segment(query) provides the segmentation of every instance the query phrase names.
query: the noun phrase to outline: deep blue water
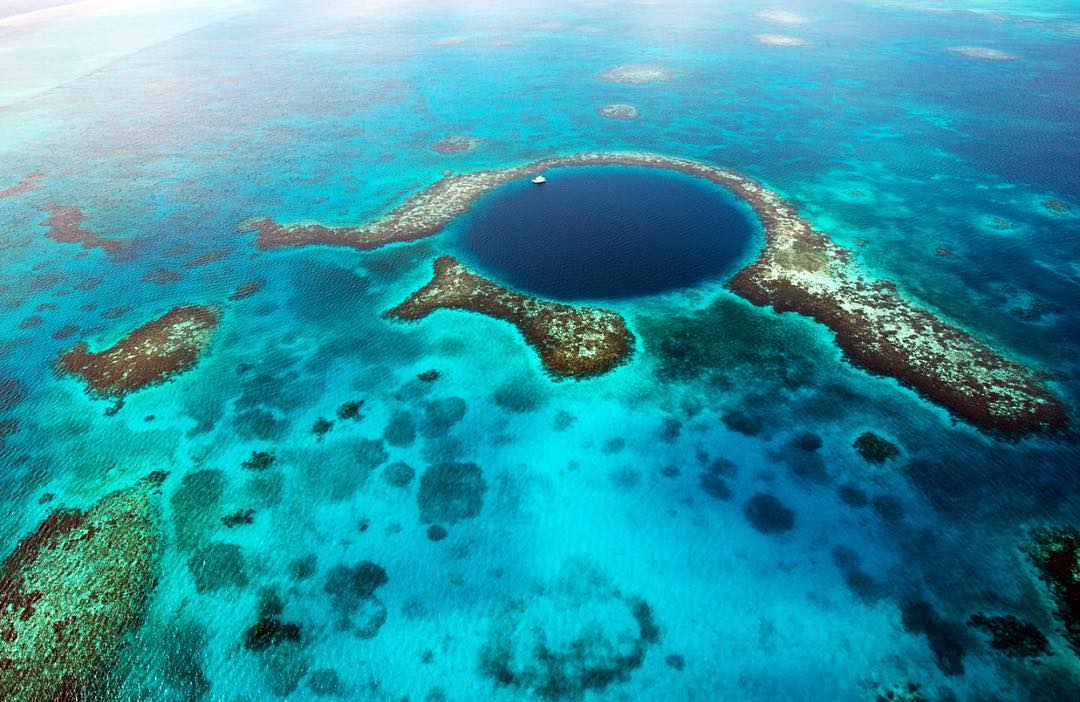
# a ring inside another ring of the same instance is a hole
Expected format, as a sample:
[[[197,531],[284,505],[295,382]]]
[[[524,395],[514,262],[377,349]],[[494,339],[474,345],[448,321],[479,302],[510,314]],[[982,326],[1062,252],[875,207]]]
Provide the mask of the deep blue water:
[[[473,262],[518,289],[553,298],[569,300],[608,299],[654,294],[721,278],[737,269],[758,237],[760,227],[749,207],[701,179],[680,174],[628,167],[589,167],[552,170],[542,186],[526,180],[509,184],[483,197],[460,225],[461,239]]]
[[[863,702],[913,682],[929,702],[1077,702],[1080,664],[1025,553],[1033,528],[1080,526],[1080,450],[1075,439],[1004,442],[981,433],[900,385],[846,363],[831,334],[810,319],[753,306],[724,288],[724,279],[760,246],[759,225],[707,185],[672,174],[614,169],[552,171],[543,189],[520,181],[494,191],[437,237],[374,251],[319,247],[260,252],[237,225],[251,216],[348,226],[369,221],[441,177],[585,151],[640,150],[699,160],[757,177],[852,253],[853,262],[1013,357],[1043,369],[1077,419],[1080,380],[1080,0],[761,0],[300,2],[296,0],[19,1],[0,4],[0,192],[38,169],[46,174],[24,192],[0,199],[0,559],[12,553],[54,508],[83,508],[159,469],[170,472],[156,499],[162,543],[156,586],[110,672],[111,702],[401,702],[700,702],[704,700]],[[412,325],[383,315],[430,279],[434,258],[451,253],[506,285],[558,298],[600,301],[625,317],[637,341],[632,361],[597,379],[554,382],[512,326],[471,313],[441,310]],[[209,351],[189,373],[130,396],[118,413],[52,368],[58,355],[81,339],[98,350],[177,304],[214,304],[223,319]],[[1055,654],[1031,661],[1007,658],[966,622],[976,613],[1025,619],[1046,635]],[[80,206],[89,230],[132,242],[130,261],[46,238],[43,223],[52,204]],[[251,651],[244,638],[264,612],[276,610],[300,635]],[[626,85],[598,79],[610,67],[653,63],[671,72],[669,82]],[[895,443],[898,456],[869,464],[852,446],[868,430]],[[442,539],[430,538],[432,507],[473,505]],[[472,151],[442,154],[431,145],[453,134],[475,138]],[[639,119],[616,122],[597,112],[611,102],[635,105]],[[1008,52],[1010,60],[979,59],[952,50],[966,45]],[[634,603],[647,602],[657,632],[643,636]],[[251,298],[228,300],[237,286],[261,278],[267,284]],[[254,450],[277,456],[262,472],[243,466]],[[386,570],[374,597],[364,582],[371,562]],[[337,418],[342,403],[363,400],[358,419]],[[204,267],[188,263],[214,249],[227,253]],[[311,430],[321,416],[335,422],[321,440]],[[8,13],[57,6],[56,11],[9,19]],[[759,40],[778,33],[803,41],[779,45]],[[250,509],[250,524],[222,521]]]

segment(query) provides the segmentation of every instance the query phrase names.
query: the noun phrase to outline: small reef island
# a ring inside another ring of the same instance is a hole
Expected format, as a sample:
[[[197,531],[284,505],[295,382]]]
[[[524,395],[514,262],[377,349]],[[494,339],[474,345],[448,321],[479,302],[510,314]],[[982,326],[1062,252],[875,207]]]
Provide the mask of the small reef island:
[[[959,327],[906,299],[893,283],[874,279],[857,264],[852,253],[809,225],[780,195],[742,174],[692,160],[638,152],[589,152],[540,160],[530,164],[447,176],[412,196],[386,214],[363,226],[331,227],[319,224],[282,224],[269,219],[250,220],[241,228],[256,231],[255,245],[264,250],[312,245],[344,246],[362,250],[421,239],[441,231],[451,220],[468,210],[477,198],[502,184],[561,167],[626,166],[668,169],[705,179],[728,190],[751,206],[765,229],[765,245],[757,260],[740,270],[728,284],[731,290],[754,304],[808,316],[832,329],[838,345],[854,363],[873,373],[891,377],[981,429],[1004,436],[1065,431],[1068,421],[1066,406],[1048,390],[1041,372],[1008,358]],[[443,263],[456,280],[466,284],[467,291],[449,292],[437,273],[434,288],[428,286],[399,309],[399,316],[420,316],[433,306],[477,306],[509,321],[518,317],[503,300],[509,291],[491,283],[483,287],[475,273],[465,277],[452,263]],[[559,315],[534,318],[524,336],[531,343],[559,337],[560,332],[540,332],[547,318],[553,322]]]
[[[109,411],[114,412],[120,408],[126,395],[152,385],[159,384],[193,367],[209,345],[219,320],[219,313],[211,307],[188,305],[174,308],[162,316],[132,331],[111,347],[92,353],[85,342],[78,343],[56,361],[59,372],[78,376],[85,381],[88,393],[93,397],[114,398],[118,403]]]
[[[629,359],[634,349],[634,338],[620,315],[608,310],[567,305],[527,296],[507,289],[470,271],[452,257],[444,256],[435,261],[433,280],[410,296],[407,300],[388,312],[389,316],[405,320],[417,320],[440,308],[468,310],[506,321],[516,327],[525,339],[538,353],[546,370],[555,376],[579,378],[602,374]]]

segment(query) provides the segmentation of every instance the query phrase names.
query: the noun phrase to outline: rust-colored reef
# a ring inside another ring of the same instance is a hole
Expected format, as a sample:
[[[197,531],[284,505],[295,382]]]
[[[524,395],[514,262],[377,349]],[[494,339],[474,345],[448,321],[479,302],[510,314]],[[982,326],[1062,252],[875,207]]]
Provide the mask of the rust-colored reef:
[[[1003,435],[1063,431],[1069,422],[1065,405],[1048,390],[1042,373],[1008,358],[954,324],[945,321],[901,295],[894,284],[875,280],[855,262],[852,253],[814,229],[779,195],[744,175],[692,160],[637,152],[598,152],[551,158],[524,165],[448,176],[412,196],[376,220],[360,226],[330,227],[316,223],[288,225],[266,219],[250,222],[247,227],[257,232],[256,245],[263,249],[333,244],[365,251],[393,243],[413,241],[437,233],[485,193],[502,184],[561,167],[620,165],[669,169],[705,179],[747,201],[764,225],[766,243],[758,259],[737,273],[728,287],[754,304],[810,316],[833,330],[837,343],[853,362],[874,373],[890,376],[980,428]]]
[[[45,236],[59,243],[71,244],[76,243],[81,245],[84,250],[88,249],[99,248],[108,253],[111,257],[118,258],[125,257],[129,252],[129,245],[125,240],[103,237],[98,233],[81,228],[86,218],[79,207],[54,205],[49,208],[50,216],[43,222],[49,229]]]
[[[627,360],[633,352],[634,338],[620,315],[608,310],[567,305],[527,296],[507,289],[470,271],[452,257],[444,256],[435,260],[433,280],[410,296],[406,301],[388,312],[390,316],[406,320],[417,320],[438,309],[454,309],[471,311],[505,321],[515,326],[526,340],[538,353],[545,368],[553,375],[580,378],[603,374]]]
[[[216,262],[226,257],[232,252],[232,248],[219,248],[207,252],[185,263],[183,267],[191,269],[202,267]]]
[[[161,539],[152,494],[165,476],[157,472],[129,489],[110,494],[85,511],[63,509],[55,511],[18,545],[0,567],[0,698],[8,702],[47,702],[94,699],[94,686],[111,667],[127,633],[138,627],[155,582]]]
[[[25,193],[35,187],[37,181],[45,177],[45,172],[41,170],[37,170],[24,176],[15,184],[7,188],[0,191],[0,199],[17,196]]]
[[[61,356],[56,363],[62,372],[77,375],[85,381],[89,393],[94,396],[115,398],[121,402],[126,395],[151,385],[161,383],[193,367],[209,344],[219,320],[219,313],[211,307],[192,305],[174,308],[164,315],[132,331],[113,346],[98,352],[91,352],[85,342],[81,342]]]
[[[266,279],[254,279],[240,284],[228,298],[231,301],[236,301],[248,298],[257,293],[266,285]]]

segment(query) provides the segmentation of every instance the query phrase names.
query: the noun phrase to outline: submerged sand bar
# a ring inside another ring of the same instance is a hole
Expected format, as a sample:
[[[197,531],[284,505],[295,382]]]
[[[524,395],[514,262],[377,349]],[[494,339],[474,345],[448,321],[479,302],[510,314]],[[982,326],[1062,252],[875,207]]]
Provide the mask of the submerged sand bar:
[[[839,246],[800,217],[794,207],[750,177],[692,160],[637,152],[595,152],[556,157],[520,166],[449,176],[420,191],[378,219],[362,226],[330,227],[318,224],[282,225],[266,218],[247,225],[258,233],[255,244],[263,249],[318,245],[336,245],[368,250],[392,243],[414,241],[439,232],[483,194],[502,184],[556,168],[610,165],[662,168],[703,178],[732,192],[752,207],[764,226],[766,244],[758,259],[737,273],[728,286],[735,292],[755,304],[809,316],[831,328],[837,343],[853,362],[874,373],[891,376],[961,418],[987,430],[1008,434],[1064,431],[1068,422],[1066,407],[1046,388],[1042,373],[1006,357],[962,329],[906,299],[892,283],[875,280],[855,262],[850,251]]]

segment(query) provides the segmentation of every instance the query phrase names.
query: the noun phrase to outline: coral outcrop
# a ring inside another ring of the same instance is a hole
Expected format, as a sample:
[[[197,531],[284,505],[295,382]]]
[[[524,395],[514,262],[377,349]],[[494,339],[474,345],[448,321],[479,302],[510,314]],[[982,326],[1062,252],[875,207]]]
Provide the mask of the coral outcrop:
[[[524,295],[505,288],[474,273],[451,257],[445,256],[434,261],[435,275],[432,281],[411,295],[407,300],[388,312],[390,316],[405,320],[417,320],[437,309],[467,310],[505,321],[516,327],[528,343],[537,351],[546,370],[554,375],[578,378],[602,374],[625,362],[633,352],[634,338],[620,315],[610,310],[567,305]]]
[[[91,690],[109,670],[123,644],[124,635],[138,627],[155,582],[162,535],[156,521],[153,493],[164,478],[164,473],[155,473],[131,488],[110,494],[86,510],[56,510],[8,556],[0,570],[0,698],[8,702],[52,702],[91,699]]]

